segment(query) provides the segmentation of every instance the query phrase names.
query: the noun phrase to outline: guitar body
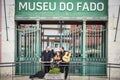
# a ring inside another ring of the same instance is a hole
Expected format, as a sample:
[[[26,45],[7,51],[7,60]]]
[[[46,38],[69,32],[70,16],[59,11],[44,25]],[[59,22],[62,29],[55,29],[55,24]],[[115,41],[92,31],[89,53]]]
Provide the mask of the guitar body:
[[[60,60],[60,56],[59,55],[55,55],[54,59],[56,60]]]
[[[62,58],[63,61],[66,62],[70,62],[71,52],[65,52],[65,54]]]

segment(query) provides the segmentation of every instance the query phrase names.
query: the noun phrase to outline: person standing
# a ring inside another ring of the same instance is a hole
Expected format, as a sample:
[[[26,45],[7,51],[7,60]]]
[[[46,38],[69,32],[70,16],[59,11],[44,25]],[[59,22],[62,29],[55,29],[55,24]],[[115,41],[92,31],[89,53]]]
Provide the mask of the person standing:
[[[66,62],[62,59],[66,52],[64,49],[64,47],[61,47],[60,50],[60,55],[61,59],[58,63],[60,64],[60,69],[61,73],[65,73],[65,80],[66,80],[68,75],[69,69],[69,62]]]
[[[50,69],[50,65],[53,61],[53,56],[50,50],[50,47],[48,45],[45,50],[41,53],[40,62],[42,62],[43,60],[44,64],[44,72],[47,73],[48,73]]]
[[[59,62],[61,59],[59,51],[57,51],[54,57],[54,62],[55,60],[54,66],[59,68]]]

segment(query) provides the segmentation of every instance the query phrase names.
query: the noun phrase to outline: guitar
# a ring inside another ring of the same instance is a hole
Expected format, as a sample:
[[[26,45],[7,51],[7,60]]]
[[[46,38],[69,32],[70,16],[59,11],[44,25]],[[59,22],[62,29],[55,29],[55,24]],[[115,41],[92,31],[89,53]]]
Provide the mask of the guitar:
[[[60,60],[60,56],[59,53],[57,53],[54,58],[56,60]]]
[[[57,55],[53,58],[56,60],[60,60],[60,56],[58,55]]]
[[[65,54],[62,58],[63,61],[66,62],[70,62],[70,58],[72,53],[68,51],[69,52],[65,52]]]

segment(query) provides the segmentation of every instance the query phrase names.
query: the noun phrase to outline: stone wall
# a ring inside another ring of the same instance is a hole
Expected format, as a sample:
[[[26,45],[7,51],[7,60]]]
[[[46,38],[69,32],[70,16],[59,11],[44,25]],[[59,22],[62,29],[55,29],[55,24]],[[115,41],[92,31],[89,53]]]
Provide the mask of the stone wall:
[[[8,40],[7,42],[6,33],[6,27],[5,18],[4,7],[3,0],[2,1],[2,33],[1,31],[2,39],[2,57],[1,61],[4,62],[14,62],[15,56],[15,22],[14,18],[15,12],[14,14],[15,10],[15,7],[14,0],[5,0],[6,2],[6,8],[7,22],[8,36]],[[115,33],[117,21],[118,13],[119,6],[120,4],[120,0],[109,0],[109,5],[108,7],[109,11],[108,26],[108,63],[115,63],[120,64],[120,21],[119,19],[119,23],[117,35],[116,42],[114,42]],[[113,69],[112,67],[111,72],[111,77],[116,77],[120,78],[120,69]],[[2,71],[0,72],[4,73],[8,73],[7,74],[11,73],[11,69],[13,68],[3,68],[5,69],[1,69]]]
[[[120,19],[119,21],[117,33],[116,41],[114,41],[115,39],[116,26],[117,24],[118,14],[120,2],[120,0],[116,0],[112,1],[114,0],[109,0],[109,6],[108,11],[109,9],[109,14],[108,29],[108,63],[115,63],[120,64]],[[111,77],[116,77],[120,78],[119,74],[120,76],[120,69],[113,68],[109,69],[111,70]],[[120,13],[119,16],[120,18]]]
[[[15,8],[14,0],[7,0],[2,0],[2,33],[1,31],[2,37],[2,45],[1,43],[2,47],[2,53],[1,57],[2,55],[2,60],[0,61],[5,62],[14,62],[15,55],[14,57],[15,53],[15,29],[14,14],[14,8],[15,10],[14,6]],[[7,68],[2,68],[1,71],[1,73],[10,74],[13,72],[11,72],[12,68],[6,67]],[[5,20],[5,14],[4,1],[5,1],[6,5],[5,3],[6,10],[6,14],[7,22]],[[8,40],[7,42],[6,31],[6,25],[7,23],[8,34]]]

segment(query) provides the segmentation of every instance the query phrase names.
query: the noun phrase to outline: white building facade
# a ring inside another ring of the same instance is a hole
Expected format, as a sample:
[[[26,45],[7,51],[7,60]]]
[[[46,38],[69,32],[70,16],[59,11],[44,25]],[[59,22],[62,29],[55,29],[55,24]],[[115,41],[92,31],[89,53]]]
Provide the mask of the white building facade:
[[[1,62],[0,63],[9,62],[15,62],[16,48],[16,30],[15,26],[16,28],[15,17],[15,0],[2,0],[2,14],[0,22],[1,21],[1,49],[0,60]],[[108,34],[107,32],[108,40],[108,46],[107,44],[108,48],[107,52],[108,56],[107,59],[107,63],[113,63],[120,64],[120,47],[119,49],[120,45],[120,20],[119,22],[118,20],[118,16],[120,5],[120,0],[109,0],[108,3]],[[119,69],[113,68],[111,68],[111,77],[118,78],[120,78],[120,69],[118,68]],[[13,68],[10,68],[6,70],[6,68],[2,68],[1,70],[0,68],[1,73],[4,74],[11,74],[11,69]],[[114,41],[115,37],[115,36],[117,21],[118,21],[118,27],[117,32],[116,41]],[[52,31],[49,30],[48,34],[51,34]],[[60,34],[56,32],[55,32],[52,34]],[[108,71],[107,76],[109,72],[109,71],[108,69],[107,73]],[[6,30],[7,27],[7,32]],[[46,42],[46,44],[45,47],[47,44]],[[6,15],[6,19],[5,17]],[[56,26],[58,26],[57,24]],[[119,15],[120,17],[120,14]]]

